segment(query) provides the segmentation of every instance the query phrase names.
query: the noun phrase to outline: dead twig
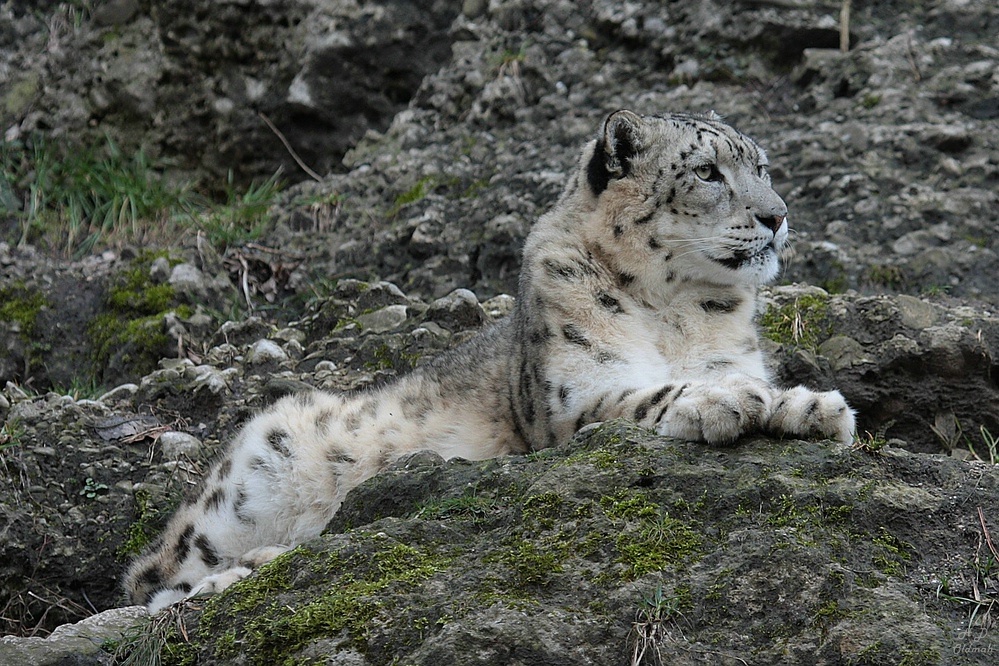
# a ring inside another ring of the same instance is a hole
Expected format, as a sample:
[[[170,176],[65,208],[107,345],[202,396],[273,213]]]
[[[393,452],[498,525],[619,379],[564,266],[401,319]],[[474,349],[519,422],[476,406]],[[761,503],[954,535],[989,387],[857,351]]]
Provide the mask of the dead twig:
[[[997,563],[999,563],[999,553],[991,540],[989,531],[986,525],[983,511],[981,507],[978,507],[977,509],[982,530],[986,543]]]
[[[305,173],[318,182],[322,182],[322,177],[312,169],[301,159],[283,134],[263,112],[258,111],[258,115],[265,123],[269,128],[279,139],[295,162]]]
[[[915,80],[917,83],[921,81],[921,73],[915,58],[915,53],[912,44],[912,38],[911,33],[906,35],[906,48],[908,61],[913,72]]]
[[[250,292],[249,281],[249,274],[250,272],[248,262],[244,256],[240,255],[239,258],[239,262],[241,266],[241,271],[240,280],[242,292],[249,312],[253,313],[253,306]]]
[[[850,37],[849,30],[850,26],[851,0],[843,0],[840,13],[840,50],[845,53],[849,51],[850,43]]]

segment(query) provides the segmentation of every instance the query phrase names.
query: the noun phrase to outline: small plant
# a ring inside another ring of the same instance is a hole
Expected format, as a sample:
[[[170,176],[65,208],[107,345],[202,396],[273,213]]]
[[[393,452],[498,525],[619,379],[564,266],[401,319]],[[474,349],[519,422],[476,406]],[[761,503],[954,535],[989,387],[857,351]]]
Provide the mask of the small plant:
[[[527,45],[525,42],[515,51],[511,49],[505,49],[495,57],[495,65],[500,75],[509,74],[516,77],[520,77],[520,67],[527,59]]]
[[[852,447],[855,450],[870,454],[881,454],[883,450],[888,444],[888,442],[884,435],[885,431],[889,426],[884,426],[876,431],[874,434],[867,432],[855,435]]]
[[[964,433],[962,426],[955,415],[949,411],[937,415],[934,422],[930,427],[940,440],[945,450],[952,452],[960,448],[959,444],[963,443],[966,450],[968,459],[995,464],[999,464],[999,437],[992,434],[990,430],[983,425],[979,426],[980,445],[976,445],[974,441]]]
[[[948,285],[931,285],[926,287],[922,291],[922,295],[928,297],[938,297],[947,295],[951,291],[951,287]]]
[[[107,494],[109,489],[107,485],[96,481],[91,477],[87,477],[83,488],[79,491],[79,495],[87,497],[89,499],[93,499],[99,496]]]
[[[869,93],[863,97],[861,102],[862,106],[866,109],[871,109],[877,106],[881,101],[881,96],[873,93]]]
[[[867,278],[872,284],[885,287],[891,289],[899,289],[903,287],[905,283],[905,276],[901,268],[897,266],[883,264],[871,266],[867,272]]]
[[[187,640],[188,633],[185,624],[184,611],[191,606],[191,601],[184,604],[171,606],[154,616],[127,629],[119,641],[106,643],[103,648],[112,653],[111,662],[115,666],[159,666],[165,661],[169,663],[193,663],[194,649]]]
[[[92,376],[85,377],[74,377],[68,386],[57,386],[53,387],[54,391],[62,395],[66,395],[71,397],[75,400],[88,399],[95,399],[104,393],[107,390]]]
[[[23,432],[17,421],[6,421],[0,428],[0,454],[7,450],[12,449],[20,445]]]
[[[496,512],[500,505],[495,499],[478,496],[474,493],[445,499],[432,499],[425,503],[415,514],[417,518],[433,520],[452,519],[456,518],[469,520],[473,523],[483,522],[492,514]]]
[[[969,449],[973,457],[979,460],[993,464],[999,463],[999,437],[995,436],[983,425],[979,427],[981,440],[983,444],[983,450],[981,454],[968,440]]]
[[[153,239],[167,240],[188,229],[201,231],[220,250],[231,244],[259,238],[265,228],[268,210],[282,186],[277,173],[264,181],[252,183],[245,191],[235,186],[232,171],[222,191],[224,200],[218,204],[197,193],[192,185],[174,185],[162,176],[161,171],[141,149],[128,155],[109,138],[104,145],[88,147],[57,145],[35,134],[24,141],[0,142],[0,214],[7,214],[18,222],[12,244],[38,243],[65,254],[81,256],[104,244],[125,242],[140,243]],[[337,194],[318,202],[317,215],[334,216],[339,206]]]
[[[341,213],[346,197],[343,193],[332,191],[306,196],[300,196],[295,201],[295,205],[308,210],[313,220],[315,230],[320,232],[330,230]]]
[[[769,308],[761,318],[761,325],[765,336],[778,343],[815,351],[820,342],[828,338],[830,331],[828,319],[829,308],[827,295],[807,294],[795,298],[792,302]]]
[[[644,597],[632,626],[632,631],[636,638],[631,657],[631,666],[638,666],[642,664],[647,654],[656,658],[654,663],[661,664],[665,663],[661,651],[661,646],[666,642],[675,640],[673,634],[674,630],[685,640],[678,624],[678,619],[682,617],[682,609],[690,606],[689,591],[684,590],[685,594],[680,593],[668,594],[660,584],[651,595]]]

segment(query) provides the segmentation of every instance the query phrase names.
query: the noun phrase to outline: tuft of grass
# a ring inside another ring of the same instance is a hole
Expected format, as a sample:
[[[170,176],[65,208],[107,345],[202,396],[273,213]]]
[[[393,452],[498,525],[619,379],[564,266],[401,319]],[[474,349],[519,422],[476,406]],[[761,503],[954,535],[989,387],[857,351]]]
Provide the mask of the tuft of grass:
[[[24,434],[24,430],[19,421],[13,419],[4,422],[0,427],[0,454],[7,450],[17,448],[21,443],[21,439]]]
[[[269,221],[268,212],[283,184],[279,179],[280,171],[261,182],[254,181],[245,191],[240,191],[233,183],[233,173],[230,169],[224,189],[225,201],[194,220],[193,226],[202,231],[213,246],[220,250],[232,245],[258,239],[264,232]]]
[[[79,256],[112,239],[142,240],[150,229],[160,227],[171,218],[191,211],[196,200],[188,188],[172,186],[161,179],[143,150],[127,157],[109,137],[103,146],[70,149],[52,144],[39,134],[24,142],[4,142],[0,151],[0,203],[4,212],[14,215],[19,224],[18,244],[40,242],[60,252]]]
[[[651,658],[651,663],[662,664],[666,663],[661,652],[663,644],[686,640],[679,626],[679,620],[683,618],[683,610],[690,609],[693,605],[689,588],[680,587],[668,595],[662,584],[651,595],[643,597],[631,631],[634,636],[632,650],[630,664],[636,666],[647,663],[646,656]]]
[[[119,641],[106,641],[102,648],[111,653],[111,663],[117,666],[160,666],[165,663],[174,664],[184,664],[195,663],[196,654],[194,648],[186,639],[188,632],[184,618],[185,605],[175,605],[127,629]]]
[[[887,424],[874,433],[866,432],[863,434],[857,433],[854,437],[852,445],[853,450],[859,451],[870,454],[882,454],[883,450],[888,444],[885,433],[890,424]]]
[[[501,505],[498,501],[490,497],[478,496],[473,492],[461,496],[442,499],[432,499],[423,504],[415,514],[414,517],[427,520],[449,520],[454,519],[467,520],[474,524],[485,522],[489,517],[497,512]]]
[[[109,137],[103,145],[84,147],[57,145],[37,134],[23,141],[0,142],[0,216],[16,220],[13,244],[35,243],[66,255],[81,256],[109,244],[171,239],[186,231],[200,231],[219,249],[258,238],[265,230],[270,206],[283,186],[278,173],[243,190],[235,186],[231,170],[222,191],[222,201],[215,202],[200,194],[190,184],[174,185],[162,176],[162,171],[141,149],[130,155],[125,154]]]
[[[979,427],[981,440],[983,445],[981,454],[975,447],[972,442],[968,439],[968,445],[972,455],[976,459],[994,464],[999,464],[999,436],[994,435],[983,425]]]

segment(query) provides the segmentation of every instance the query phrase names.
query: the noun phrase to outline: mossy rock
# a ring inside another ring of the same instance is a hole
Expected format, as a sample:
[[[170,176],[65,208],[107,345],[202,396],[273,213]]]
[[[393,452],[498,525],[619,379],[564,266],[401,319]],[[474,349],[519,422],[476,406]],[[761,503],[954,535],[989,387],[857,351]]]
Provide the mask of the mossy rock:
[[[982,506],[986,516],[999,512],[999,470],[988,468],[971,480],[964,464],[885,448],[876,454],[824,442],[747,440],[728,450],[665,439],[624,422],[610,422],[585,432],[567,446],[526,456],[471,462],[418,453],[354,490],[323,536],[288,553],[214,599],[187,605],[185,663],[510,664],[625,664],[644,649],[671,664],[719,663],[790,664],[989,664],[979,653],[955,651],[984,630],[981,616],[969,625],[970,607],[955,600],[976,575],[975,506]],[[948,598],[934,594],[928,580],[952,580]],[[926,487],[927,473],[939,483]]]
[[[118,274],[112,281],[105,295],[103,311],[96,315],[87,327],[93,350],[92,359],[95,377],[104,384],[109,385],[136,378],[153,371],[160,359],[175,356],[178,342],[168,331],[166,320],[168,315],[178,318],[190,317],[194,312],[191,306],[180,302],[171,285],[165,282],[155,282],[150,275],[150,267],[155,259],[163,254],[148,253],[139,256],[128,269]]]

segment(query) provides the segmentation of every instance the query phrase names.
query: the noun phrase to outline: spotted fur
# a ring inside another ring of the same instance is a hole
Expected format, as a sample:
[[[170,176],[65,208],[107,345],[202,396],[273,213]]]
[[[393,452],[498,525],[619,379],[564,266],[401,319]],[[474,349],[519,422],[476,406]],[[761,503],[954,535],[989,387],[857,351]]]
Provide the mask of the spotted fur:
[[[617,417],[628,418],[668,436],[714,444],[730,443],[745,433],[829,437],[849,442],[855,417],[838,391],[817,393],[803,387],[781,390],[768,378],[754,325],[757,287],[774,279],[787,244],[787,207],[771,186],[765,151],[712,114],[649,116],[619,110],[607,117],[596,139],[583,150],[580,164],[555,207],[538,221],[527,238],[515,313],[476,338],[389,386],[354,397],[316,392],[286,398],[249,421],[210,474],[199,496],[180,507],[156,544],[132,565],[124,583],[133,601],[156,610],[188,596],[219,591],[291,546],[318,535],[351,489],[406,453],[431,448],[447,458],[481,459],[562,444],[584,425]]]

